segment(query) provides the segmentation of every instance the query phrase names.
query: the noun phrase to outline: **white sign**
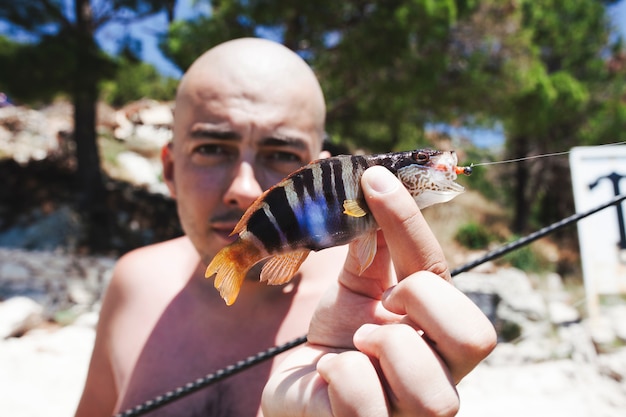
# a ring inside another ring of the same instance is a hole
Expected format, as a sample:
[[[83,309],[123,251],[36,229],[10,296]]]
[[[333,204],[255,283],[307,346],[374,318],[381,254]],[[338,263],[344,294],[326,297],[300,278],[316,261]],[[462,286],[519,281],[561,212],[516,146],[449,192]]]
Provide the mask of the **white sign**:
[[[590,310],[596,310],[597,295],[626,293],[626,202],[622,204],[611,206],[578,222],[578,231],[584,279]],[[591,209],[609,201],[618,195],[626,194],[626,146],[621,145],[613,146],[585,147],[574,147],[570,154],[570,164],[576,209],[580,213]],[[597,312],[589,311],[591,315]]]

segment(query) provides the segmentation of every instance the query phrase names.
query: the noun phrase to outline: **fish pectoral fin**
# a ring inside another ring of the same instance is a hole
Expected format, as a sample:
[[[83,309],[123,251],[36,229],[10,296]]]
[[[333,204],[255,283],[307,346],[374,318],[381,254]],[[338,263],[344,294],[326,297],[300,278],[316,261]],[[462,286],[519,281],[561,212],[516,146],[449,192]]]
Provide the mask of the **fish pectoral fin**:
[[[359,238],[355,240],[357,255],[359,263],[359,267],[358,274],[361,275],[372,263],[377,251],[377,232],[378,231],[374,230]]]
[[[362,207],[357,200],[345,200],[343,204],[344,211],[343,213],[349,216],[354,217],[362,217],[368,214],[367,210]]]
[[[288,282],[297,272],[301,265],[310,253],[310,249],[301,249],[296,251],[277,255],[267,261],[263,267],[260,275],[260,279],[262,282],[266,282],[270,285],[280,285]]]

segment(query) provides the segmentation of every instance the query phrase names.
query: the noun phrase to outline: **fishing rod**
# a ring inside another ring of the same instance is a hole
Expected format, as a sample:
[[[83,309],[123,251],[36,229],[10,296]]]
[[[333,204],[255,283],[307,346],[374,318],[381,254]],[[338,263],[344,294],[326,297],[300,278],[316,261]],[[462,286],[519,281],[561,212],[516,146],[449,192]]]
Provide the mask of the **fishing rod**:
[[[136,406],[115,415],[114,417],[133,417],[142,415],[168,404],[254,366],[260,363],[273,358],[279,354],[303,344],[307,342],[307,336],[305,335],[278,346],[272,347],[233,364],[190,382],[171,391],[165,393]],[[451,271],[451,276],[454,277],[484,263],[504,255],[514,250],[529,244],[542,237],[612,206],[617,205],[626,199],[626,194],[617,196],[603,204],[584,212],[575,214],[552,224],[515,241],[504,245],[471,262],[465,264]]]

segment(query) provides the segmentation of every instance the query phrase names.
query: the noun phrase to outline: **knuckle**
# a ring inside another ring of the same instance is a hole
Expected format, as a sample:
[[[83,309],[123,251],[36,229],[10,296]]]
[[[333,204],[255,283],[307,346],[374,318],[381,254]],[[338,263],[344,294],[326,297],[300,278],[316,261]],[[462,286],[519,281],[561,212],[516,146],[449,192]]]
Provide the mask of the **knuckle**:
[[[439,399],[436,404],[433,404],[425,408],[425,415],[432,417],[448,417],[455,416],[458,412],[460,408],[460,402],[455,390],[450,389],[447,395],[443,398]]]
[[[462,349],[473,357],[475,363],[479,362],[491,353],[497,344],[497,335],[491,323],[487,323],[482,326],[480,331],[477,331],[473,334],[468,336],[463,342]]]

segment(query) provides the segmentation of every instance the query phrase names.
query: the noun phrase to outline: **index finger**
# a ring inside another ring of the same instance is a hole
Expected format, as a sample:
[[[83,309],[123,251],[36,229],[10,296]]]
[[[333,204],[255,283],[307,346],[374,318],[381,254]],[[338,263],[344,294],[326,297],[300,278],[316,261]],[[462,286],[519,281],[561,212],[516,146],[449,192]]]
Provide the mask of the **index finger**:
[[[369,208],[382,230],[392,257],[399,281],[415,272],[427,270],[434,273],[450,281],[450,273],[442,249],[427,223],[413,198],[397,178],[384,167],[376,166],[366,169],[360,182]]]

